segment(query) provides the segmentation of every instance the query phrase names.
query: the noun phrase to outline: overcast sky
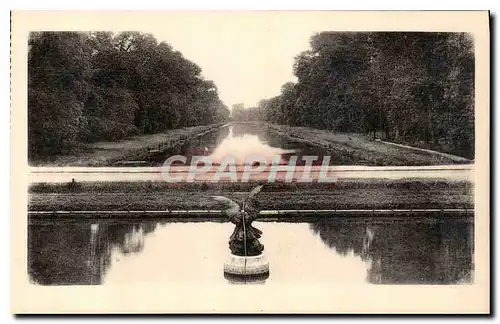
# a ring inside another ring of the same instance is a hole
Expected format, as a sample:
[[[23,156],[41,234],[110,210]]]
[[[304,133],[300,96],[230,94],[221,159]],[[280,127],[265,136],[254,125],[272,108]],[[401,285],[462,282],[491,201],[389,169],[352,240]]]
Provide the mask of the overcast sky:
[[[175,23],[171,22],[143,31],[152,33],[159,41],[165,41],[181,52],[187,58],[200,66],[205,77],[214,81],[218,88],[220,97],[229,108],[236,103],[244,103],[246,107],[255,106],[260,99],[273,97],[279,94],[281,86],[288,81],[294,81],[293,69],[294,57],[301,52],[309,48],[309,39],[317,30],[314,25],[297,22],[290,24],[271,16],[261,15],[213,15],[209,15],[178,18]]]

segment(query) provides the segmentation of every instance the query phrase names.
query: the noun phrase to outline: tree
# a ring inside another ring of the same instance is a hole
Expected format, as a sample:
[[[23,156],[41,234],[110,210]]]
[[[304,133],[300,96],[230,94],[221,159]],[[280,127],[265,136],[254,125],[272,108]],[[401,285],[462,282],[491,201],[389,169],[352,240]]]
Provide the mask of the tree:
[[[467,157],[474,157],[474,60],[473,41],[469,35],[464,33],[350,32],[322,32],[311,36],[310,49],[297,55],[293,68],[298,80],[296,84],[288,83],[284,85],[280,94],[259,104],[260,118],[268,122],[298,126],[305,126],[341,132],[360,132],[376,134],[377,129],[386,139],[413,144],[424,145]]]
[[[89,91],[88,77],[90,72],[90,61],[91,51],[84,34],[71,32],[46,32],[32,34],[29,40],[28,75],[28,127],[29,157],[57,154],[76,146],[80,139],[81,132],[87,125],[84,113],[84,107]]]
[[[202,78],[200,67],[187,59],[165,42],[158,42],[152,35],[136,32],[126,32],[115,34],[108,32],[43,32],[30,34],[29,43],[28,119],[29,127],[29,158],[41,159],[78,149],[82,143],[104,140],[117,140],[131,135],[162,132],[174,128],[224,122],[229,119],[229,110],[220,100],[215,82]]]

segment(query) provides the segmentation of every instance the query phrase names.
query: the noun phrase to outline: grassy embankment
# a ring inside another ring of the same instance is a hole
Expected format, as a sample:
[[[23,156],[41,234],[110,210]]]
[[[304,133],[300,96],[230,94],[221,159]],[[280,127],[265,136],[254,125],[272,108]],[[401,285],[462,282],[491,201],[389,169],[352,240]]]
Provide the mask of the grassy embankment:
[[[388,180],[345,180],[330,184],[289,184],[281,183],[267,184],[259,196],[259,202],[263,209],[374,209],[473,208],[473,184],[463,181],[449,181],[428,179]],[[38,184],[30,187],[29,210],[47,211],[62,210],[153,210],[220,209],[218,204],[210,200],[210,196],[221,195],[240,201],[255,183],[191,183],[135,182],[105,183],[91,182],[71,184]],[[369,165],[431,165],[465,163],[470,161],[457,157],[452,157],[433,152],[424,152],[373,141],[362,135],[356,134],[341,134],[308,128],[267,125],[271,131],[290,140],[322,146],[333,152],[333,156],[344,158],[356,162],[348,164]],[[122,142],[94,144],[96,149],[87,155],[76,157],[66,157],[58,160],[58,165],[93,165],[106,162],[118,157],[123,157],[123,150],[140,150],[150,144],[154,146],[177,137],[201,133],[211,126],[201,126],[196,128],[177,130],[165,134],[153,136],[142,136]]]
[[[106,141],[86,144],[83,150],[79,153],[54,157],[51,161],[30,161],[30,165],[35,166],[60,167],[91,167],[106,166],[121,160],[135,157],[144,157],[150,150],[165,149],[220,127],[223,124],[216,124],[212,125],[204,125],[170,130],[164,133],[134,136],[130,138],[113,142]]]
[[[339,160],[339,164],[379,166],[411,166],[434,165],[461,164],[473,163],[474,162],[465,158],[439,152],[399,146],[373,140],[368,136],[361,134],[353,134],[339,133],[311,128],[303,127],[292,127],[283,125],[267,124],[267,126],[270,131],[291,141],[295,141],[322,147],[326,150],[331,152],[332,158]]]
[[[474,205],[472,184],[462,181],[418,180],[348,180],[330,184],[271,183],[266,185],[258,197],[259,204],[264,210],[287,209],[380,209],[467,208],[472,209]],[[29,210],[47,211],[62,210],[74,211],[79,210],[179,210],[194,209],[199,210],[220,209],[219,205],[209,198],[214,195],[223,195],[240,202],[255,183],[189,183],[180,184],[161,182],[137,182],[133,183],[121,182],[89,182],[72,184],[37,184],[29,188]]]
[[[272,133],[290,141],[294,141],[321,147],[328,151],[338,165],[400,166],[440,165],[449,164],[461,164],[472,163],[472,161],[464,158],[438,152],[420,150],[393,145],[373,140],[367,136],[360,134],[344,134],[304,127],[292,127],[283,125],[265,124],[260,124],[255,127],[266,127]],[[146,159],[150,150],[163,150],[218,127],[222,125],[210,125],[208,126],[197,126],[172,130],[159,134],[142,135],[114,142],[100,142],[87,144],[80,153],[58,156],[49,161],[30,161],[31,166],[70,166],[93,167],[110,165],[118,161],[128,159]]]

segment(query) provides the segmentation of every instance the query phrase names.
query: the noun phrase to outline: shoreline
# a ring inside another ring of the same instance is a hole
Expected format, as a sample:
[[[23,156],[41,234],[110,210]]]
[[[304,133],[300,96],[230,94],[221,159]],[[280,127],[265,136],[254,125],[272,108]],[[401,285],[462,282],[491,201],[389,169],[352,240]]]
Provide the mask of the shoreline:
[[[462,209],[413,209],[409,210],[401,209],[346,210],[262,210],[255,222],[306,222],[330,219],[356,221],[397,221],[401,222],[410,221],[464,220],[474,221],[474,209],[466,208]],[[63,221],[69,222],[74,221],[92,221],[96,220],[103,221],[144,221],[167,220],[174,223],[179,222],[230,222],[227,215],[222,210],[194,210],[140,211],[28,211],[28,219],[31,223],[50,221],[58,222]]]
[[[56,156],[53,161],[44,161],[40,160],[36,161],[29,161],[30,167],[40,167],[44,168],[59,167],[101,167],[110,165],[118,161],[146,155],[151,151],[166,150],[177,145],[181,145],[188,141],[217,130],[227,124],[211,124],[175,129],[162,133],[135,136],[114,142],[105,141],[86,144],[84,148],[88,151],[73,154]]]
[[[368,139],[365,134],[357,133],[339,133],[321,129],[317,129],[306,127],[298,127],[265,123],[265,127],[275,134],[289,140],[317,146],[321,147],[328,152],[333,152],[342,159],[348,161],[357,160],[361,165],[382,166],[413,166],[436,165],[463,164],[470,164],[474,161],[463,157],[456,156],[442,152],[419,148],[396,143]]]
[[[391,209],[474,209],[473,185],[466,181],[446,181],[433,179],[412,180],[354,180],[323,184],[277,183],[267,184],[256,198],[261,210],[313,210],[326,209],[330,210]],[[93,182],[71,184],[37,184],[29,187],[28,211],[78,211],[99,210],[108,211],[201,210],[220,210],[220,205],[210,199],[211,196],[222,195],[241,203],[255,183],[184,183],[180,184],[160,182]]]
[[[364,134],[352,133],[340,133],[319,129],[255,122],[235,122],[235,124],[242,124],[259,126],[274,136],[292,142],[296,142],[321,148],[337,160],[335,165],[344,166],[352,165],[369,166],[420,166],[443,165],[462,165],[471,164],[475,161],[442,152],[425,149],[402,144],[368,139]],[[115,142],[106,141],[86,144],[83,152],[54,157],[52,161],[47,160],[29,161],[30,167],[106,167],[125,159],[124,166],[143,160],[147,162],[149,155],[169,149],[219,129],[230,124],[222,123],[220,124],[204,125],[175,129],[162,133],[136,136]]]

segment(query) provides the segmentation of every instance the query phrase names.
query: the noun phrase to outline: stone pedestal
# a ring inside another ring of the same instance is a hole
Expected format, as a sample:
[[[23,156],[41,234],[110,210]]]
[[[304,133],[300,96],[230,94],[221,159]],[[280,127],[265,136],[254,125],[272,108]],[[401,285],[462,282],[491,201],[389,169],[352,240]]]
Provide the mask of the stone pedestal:
[[[241,284],[248,285],[261,285],[265,284],[267,277],[265,278],[258,278],[238,277],[233,277],[225,275],[225,276],[227,280],[230,285],[243,285]]]
[[[250,256],[246,257],[229,254],[228,258],[224,264],[224,277],[233,283],[240,282],[253,282],[257,283],[262,282],[269,277],[269,263],[263,254],[256,256]]]

